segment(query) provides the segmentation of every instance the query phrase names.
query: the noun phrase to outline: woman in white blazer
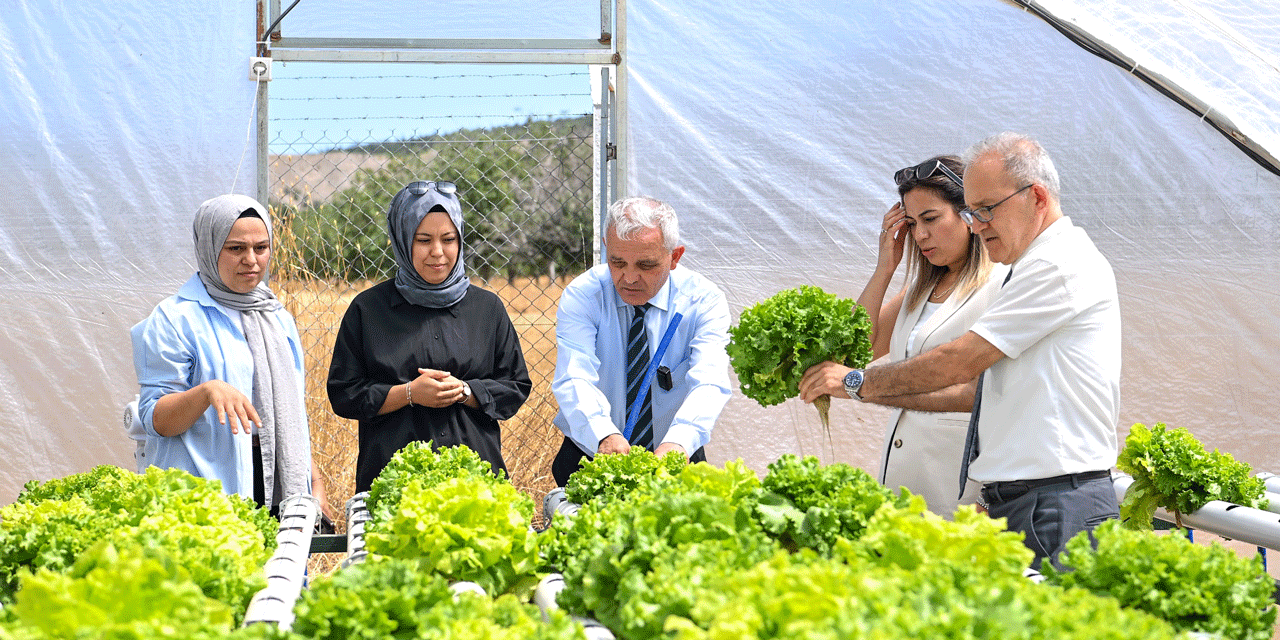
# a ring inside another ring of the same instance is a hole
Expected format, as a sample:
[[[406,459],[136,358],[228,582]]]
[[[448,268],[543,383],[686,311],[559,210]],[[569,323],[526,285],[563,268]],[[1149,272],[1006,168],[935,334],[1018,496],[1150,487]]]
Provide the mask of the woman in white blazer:
[[[894,174],[901,200],[882,219],[877,267],[857,302],[868,310],[873,323],[872,340],[875,359],[888,355],[888,362],[906,359],[952,340],[965,333],[996,297],[1009,267],[991,263],[980,238],[971,232],[958,213],[964,206],[962,178],[964,168],[958,159],[941,155]],[[960,501],[956,499],[959,470],[969,417],[969,413],[930,413],[895,408],[886,429],[878,479],[889,488],[903,487],[925,497],[931,511],[950,518],[958,505],[975,503],[979,485],[970,481]],[[905,287],[886,303],[885,296],[904,253],[908,258]]]

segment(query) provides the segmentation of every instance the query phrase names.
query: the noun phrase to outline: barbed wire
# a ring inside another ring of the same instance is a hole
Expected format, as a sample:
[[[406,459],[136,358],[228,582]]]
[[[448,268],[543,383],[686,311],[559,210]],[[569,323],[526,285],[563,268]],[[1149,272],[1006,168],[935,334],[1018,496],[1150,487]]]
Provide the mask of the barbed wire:
[[[272,101],[311,101],[334,100],[359,100],[363,101],[376,100],[427,100],[481,98],[549,98],[572,97],[588,98],[590,94],[575,92],[573,93],[558,93],[517,94],[501,93],[454,95],[422,95],[400,96],[344,96],[272,97]]]
[[[460,74],[429,76],[417,75],[352,75],[334,76],[330,75],[314,76],[295,76],[279,78],[275,80],[367,80],[378,79],[405,79],[428,80],[491,78],[526,77],[534,78],[538,77],[549,78],[579,76],[586,76],[580,72],[569,72],[550,74],[523,73],[495,74]]]
[[[345,121],[390,120],[410,121],[415,120],[485,119],[492,118],[524,119],[531,118],[562,118],[590,116],[592,113],[578,113],[576,114],[496,114],[482,115],[478,114],[409,116],[399,115],[377,116],[372,115],[360,116],[330,117],[322,116],[318,117],[270,118],[271,122],[287,122],[310,121],[326,122]]]

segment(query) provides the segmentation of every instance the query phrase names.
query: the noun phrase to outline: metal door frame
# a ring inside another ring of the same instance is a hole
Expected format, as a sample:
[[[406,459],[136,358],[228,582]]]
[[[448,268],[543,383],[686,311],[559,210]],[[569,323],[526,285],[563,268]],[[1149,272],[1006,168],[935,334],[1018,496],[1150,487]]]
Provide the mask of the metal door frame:
[[[627,104],[626,33],[626,0],[600,0],[600,35],[599,39],[479,38],[292,38],[282,35],[280,23],[297,2],[281,13],[281,0],[255,0],[258,18],[256,47],[259,57],[282,61],[327,62],[391,62],[549,64],[588,65],[593,81],[593,165],[596,178],[593,182],[593,263],[599,264],[603,232],[601,225],[609,204],[626,194],[627,156],[625,143],[628,131]],[[269,80],[259,80],[257,90],[257,195],[260,202],[267,203],[269,198],[269,123],[268,116]]]

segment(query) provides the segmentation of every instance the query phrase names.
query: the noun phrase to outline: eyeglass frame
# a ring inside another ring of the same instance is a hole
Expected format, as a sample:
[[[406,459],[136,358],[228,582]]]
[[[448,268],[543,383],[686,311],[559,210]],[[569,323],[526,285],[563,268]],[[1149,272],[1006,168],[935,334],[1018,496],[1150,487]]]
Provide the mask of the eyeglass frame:
[[[913,172],[916,180],[925,180],[931,177],[940,171],[954,182],[954,183],[963,188],[963,179],[950,169],[939,159],[927,160],[919,164],[912,167],[907,167],[899,170],[894,173],[895,184],[899,186],[908,181],[912,175],[907,172]],[[921,175],[921,169],[928,165],[930,165],[924,175]]]
[[[993,209],[1035,185],[1035,183],[1028,183],[1003,199],[993,204],[973,209],[966,207],[958,212],[962,219],[967,224],[972,225],[976,219],[979,222],[985,223],[990,222],[993,218]],[[979,214],[983,211],[987,212],[984,214]]]
[[[449,181],[423,181],[419,180],[410,183],[404,188],[412,194],[419,196],[426,194],[429,189],[433,189],[442,195],[449,196],[454,196],[457,192],[457,185]]]

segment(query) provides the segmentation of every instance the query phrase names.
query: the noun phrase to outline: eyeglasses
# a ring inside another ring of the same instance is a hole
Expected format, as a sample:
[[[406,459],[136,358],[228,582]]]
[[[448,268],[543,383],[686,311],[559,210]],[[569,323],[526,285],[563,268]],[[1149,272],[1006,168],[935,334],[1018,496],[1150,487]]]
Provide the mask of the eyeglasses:
[[[415,195],[423,195],[433,188],[439,193],[446,196],[456,195],[457,187],[455,183],[447,181],[416,181],[409,184],[405,187],[409,192]]]
[[[1003,199],[993,204],[975,209],[964,208],[959,213],[966,224],[972,225],[975,219],[980,222],[986,223],[991,221],[993,215],[992,210],[1018,194],[1033,186],[1034,182],[1024,186]]]
[[[963,182],[961,178],[938,159],[932,159],[915,166],[905,168],[895,172],[894,177],[896,185],[900,186],[911,179],[924,180],[939,172],[944,174],[959,186],[963,187]]]

